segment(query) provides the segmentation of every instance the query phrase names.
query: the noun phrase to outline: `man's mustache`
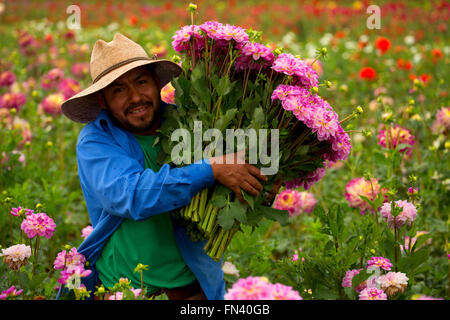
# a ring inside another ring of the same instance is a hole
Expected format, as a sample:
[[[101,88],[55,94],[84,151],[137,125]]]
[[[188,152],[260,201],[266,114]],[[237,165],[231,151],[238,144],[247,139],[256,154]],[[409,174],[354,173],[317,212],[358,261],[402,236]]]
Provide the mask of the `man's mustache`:
[[[153,103],[149,101],[144,101],[136,103],[130,105],[125,111],[126,114],[130,112],[132,110],[136,108],[145,106],[148,107],[152,107],[153,105]]]

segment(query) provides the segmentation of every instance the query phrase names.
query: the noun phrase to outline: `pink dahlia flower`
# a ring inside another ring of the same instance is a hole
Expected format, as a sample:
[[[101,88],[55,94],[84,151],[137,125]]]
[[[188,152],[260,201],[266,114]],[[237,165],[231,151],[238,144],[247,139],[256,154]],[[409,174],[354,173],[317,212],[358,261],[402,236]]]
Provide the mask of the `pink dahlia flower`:
[[[390,126],[389,132],[385,129],[380,131],[378,135],[378,144],[386,148],[392,149],[396,149],[398,145],[405,144],[412,147],[404,147],[398,151],[405,154],[408,159],[412,154],[413,148],[412,148],[415,144],[415,139],[409,130],[398,125],[394,126]]]
[[[363,269],[354,269],[346,271],[346,273],[342,281],[342,287],[352,287],[352,280],[354,277],[355,276],[360,273]]]
[[[93,227],[90,225],[86,226],[86,227],[82,229],[81,234],[82,232],[81,236],[85,239],[88,237],[93,230]]]
[[[274,284],[273,283],[271,287],[272,290],[273,300],[303,300],[303,299],[296,290],[292,290],[294,289],[290,286],[288,286],[278,283]]]
[[[74,95],[80,92],[82,89],[79,83],[74,79],[70,78],[66,78],[61,81],[58,86],[58,90],[63,94],[65,99],[69,99],[70,98]]]
[[[42,77],[41,83],[41,87],[46,90],[56,89],[61,81],[64,79],[64,73],[62,69],[58,68],[53,68],[46,74]]]
[[[371,259],[367,261],[367,266],[368,270],[370,267],[377,267],[387,271],[390,271],[392,266],[393,266],[389,259],[382,257],[372,257]]]
[[[388,272],[387,274],[380,276],[377,280],[377,284],[379,284],[384,291],[388,296],[392,296],[399,292],[403,293],[408,283],[408,277],[406,277],[406,274],[399,272]]]
[[[161,90],[161,100],[168,104],[175,104],[175,89],[170,82],[168,84],[164,86]]]
[[[20,93],[6,93],[1,96],[0,97],[0,108],[4,108],[9,109],[15,108],[18,112],[25,103],[26,101],[26,98],[24,94]]]
[[[14,287],[16,286],[11,286],[10,288],[4,291],[0,294],[0,300],[3,300],[10,299],[14,298],[19,295],[23,292],[23,289],[18,290]]]
[[[16,208],[12,208],[10,212],[12,216],[23,216],[23,215],[27,216],[33,214],[34,214],[34,210],[29,209],[25,208],[23,208],[20,206]]]
[[[277,72],[292,76],[294,80],[294,84],[298,84],[308,89],[314,87],[318,85],[318,76],[316,71],[307,63],[299,58],[297,58],[291,54],[283,53],[278,55],[273,64],[271,68]]]
[[[52,219],[47,214],[43,213],[38,213],[27,216],[22,222],[21,228],[26,234],[30,239],[36,236],[42,236],[48,239],[52,236],[55,230],[56,225]]]
[[[442,108],[438,110],[436,114],[436,118],[432,124],[431,129],[434,134],[437,134],[444,133],[450,130],[450,107],[442,107]]]
[[[250,276],[248,277],[239,279],[227,292],[224,296],[225,300],[269,300],[273,299],[273,294],[271,286],[267,278],[263,277],[254,277]]]
[[[387,296],[384,292],[383,290],[378,289],[374,287],[370,287],[372,288],[367,288],[361,291],[359,295],[359,300],[387,300]]]
[[[176,31],[175,35],[172,38],[172,45],[175,51],[180,52],[191,52],[191,39],[194,39],[194,51],[198,53],[200,51],[204,48],[204,40],[203,36],[199,33],[200,29],[197,25],[185,25],[180,30]]]
[[[65,96],[61,93],[53,93],[55,94],[51,94],[44,98],[44,99],[41,104],[42,109],[47,113],[53,115],[61,114],[62,113],[61,108],[62,103],[66,100]]]
[[[391,203],[385,202],[380,209],[380,213],[382,217],[386,220],[389,228],[395,228],[393,227],[399,228],[403,226],[406,222],[410,226],[416,218],[417,214],[416,207],[411,203],[405,200],[399,200],[394,202],[396,206],[402,208],[402,212],[394,218],[391,213]]]
[[[110,296],[109,296],[108,300],[123,300],[123,292],[117,291],[119,292],[116,292]],[[131,288],[130,289],[133,293],[136,299],[141,293],[141,289],[137,289]]]
[[[369,181],[362,178],[354,178],[348,182],[345,188],[345,196],[348,202],[350,207],[355,207],[360,209],[360,212],[363,216],[367,210],[374,213],[374,209],[364,200],[359,196],[366,196],[369,200],[374,201],[377,197],[380,192],[385,193],[387,189],[382,189],[377,179],[373,178]]]
[[[59,252],[54,262],[54,269],[56,270],[60,270],[70,268],[76,266],[84,266],[86,260],[83,254],[78,253],[76,248],[71,248],[71,250],[66,252],[66,250]]]
[[[305,191],[301,191],[303,192],[300,192],[300,202],[299,206],[300,208],[300,212],[308,213],[309,214],[313,211],[317,201],[315,198],[313,193]]]
[[[71,67],[71,71],[70,69],[72,75],[79,78],[83,78],[88,75],[90,70],[90,66],[89,63],[76,63]]]
[[[15,81],[16,79],[15,74],[9,71],[4,71],[4,72],[0,74],[0,86],[4,87],[8,87],[11,86]]]
[[[92,270],[85,270],[83,266],[77,265],[73,265],[72,267],[66,268],[61,271],[61,275],[58,279],[57,281],[61,284],[67,285],[69,289],[78,288],[79,288],[79,282],[81,278],[87,277],[91,274]]]
[[[288,210],[290,218],[291,217],[296,216],[301,213],[300,212],[301,208],[300,205],[301,197],[299,192],[295,190],[291,190],[287,189],[279,193],[275,200],[274,204],[274,208],[280,210]]]

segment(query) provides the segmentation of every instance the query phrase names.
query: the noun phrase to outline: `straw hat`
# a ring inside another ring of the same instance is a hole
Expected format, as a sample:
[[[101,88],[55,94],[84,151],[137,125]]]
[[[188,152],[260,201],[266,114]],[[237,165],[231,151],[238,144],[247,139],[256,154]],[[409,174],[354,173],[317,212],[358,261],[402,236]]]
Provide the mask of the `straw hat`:
[[[154,71],[159,78],[161,83],[161,87],[165,86],[173,78],[178,76],[183,71],[176,63],[163,59],[150,58],[142,47],[128,38],[118,32],[110,43],[102,40],[96,41],[91,56],[90,65],[90,69],[92,80],[92,84],[87,88],[64,102],[61,107],[63,112],[67,117],[76,122],[85,123],[95,120],[101,111],[101,106],[96,93],[106,87],[126,72],[140,66],[154,64]]]

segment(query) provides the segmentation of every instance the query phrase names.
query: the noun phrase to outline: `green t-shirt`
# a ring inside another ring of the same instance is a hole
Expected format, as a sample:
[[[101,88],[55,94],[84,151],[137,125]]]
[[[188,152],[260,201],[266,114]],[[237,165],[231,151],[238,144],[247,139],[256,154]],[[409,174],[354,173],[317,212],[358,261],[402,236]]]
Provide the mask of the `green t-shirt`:
[[[134,221],[130,219],[125,219],[109,239],[96,263],[100,279],[105,287],[112,287],[123,277],[131,281],[131,286],[135,288],[141,288],[140,273],[133,273],[138,262],[148,266],[148,270],[143,271],[143,280],[149,294],[156,292],[159,288],[173,288],[187,285],[196,280],[195,276],[185,263],[175,241],[170,215],[168,212],[155,215],[141,221]],[[134,135],[143,150],[145,161],[145,167],[156,171],[160,169],[156,161],[160,146],[153,147],[156,135]]]

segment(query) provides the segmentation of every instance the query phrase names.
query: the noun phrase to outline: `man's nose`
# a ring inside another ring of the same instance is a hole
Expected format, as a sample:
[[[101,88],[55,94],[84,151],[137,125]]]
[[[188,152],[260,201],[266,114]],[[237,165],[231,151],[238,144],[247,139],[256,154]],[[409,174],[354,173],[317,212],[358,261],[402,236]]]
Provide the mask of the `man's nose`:
[[[136,103],[140,102],[141,100],[141,96],[138,90],[132,85],[130,87],[130,96],[131,102]]]

